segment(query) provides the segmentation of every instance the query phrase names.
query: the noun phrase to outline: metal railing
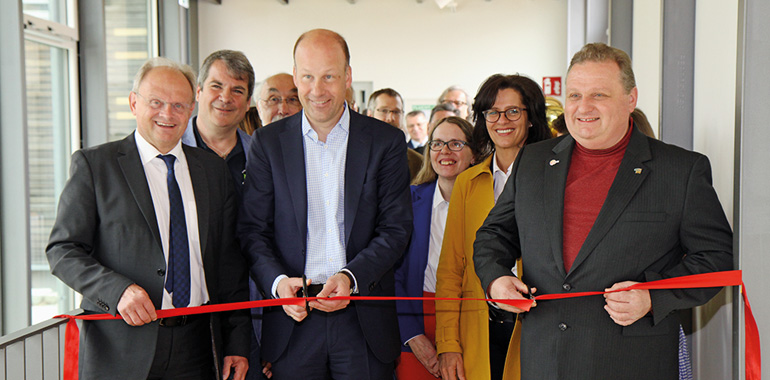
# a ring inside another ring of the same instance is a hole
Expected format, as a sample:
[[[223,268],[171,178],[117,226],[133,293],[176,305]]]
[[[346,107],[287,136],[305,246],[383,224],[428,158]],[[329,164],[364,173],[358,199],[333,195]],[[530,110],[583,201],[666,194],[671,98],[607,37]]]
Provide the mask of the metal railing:
[[[61,380],[64,357],[64,348],[66,323],[69,320],[62,318],[48,320],[4,336],[0,338],[0,375],[7,380]],[[82,309],[76,309],[66,314],[77,315],[82,313]]]

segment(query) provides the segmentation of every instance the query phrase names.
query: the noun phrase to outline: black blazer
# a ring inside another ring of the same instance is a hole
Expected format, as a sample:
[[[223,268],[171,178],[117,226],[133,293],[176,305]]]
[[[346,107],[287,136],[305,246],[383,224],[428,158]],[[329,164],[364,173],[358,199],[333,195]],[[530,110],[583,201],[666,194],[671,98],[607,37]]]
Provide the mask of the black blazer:
[[[344,214],[347,266],[356,278],[360,295],[394,296],[393,266],[405,250],[412,230],[412,213],[409,189],[409,173],[406,158],[406,144],[401,131],[375,119],[350,112],[350,123],[345,171],[344,198]],[[275,278],[282,274],[298,278],[304,273],[307,230],[307,196],[305,162],[301,124],[302,112],[257,130],[252,136],[243,201],[238,224],[239,236],[245,253],[250,260],[252,275],[268,294]],[[353,302],[368,345],[380,361],[393,362],[400,353],[399,335],[394,302]],[[262,359],[275,361],[287,347],[295,323],[280,307],[265,311],[263,326]]]
[[[157,309],[161,308],[166,265],[153,204],[133,133],[125,139],[78,151],[72,155],[71,176],[61,194],[57,216],[46,251],[53,275],[84,296],[81,307],[88,312],[117,314],[117,303],[126,287],[134,283],[145,289]],[[206,282],[211,303],[248,301],[247,270],[235,238],[235,224],[237,208],[232,181],[224,161],[205,151],[183,145],[190,172],[196,202],[200,243]],[[152,363],[157,336],[158,323],[154,322],[140,327],[129,326],[122,320],[84,322],[81,330],[80,361],[80,379],[133,379],[146,378]],[[212,314],[212,328],[219,363],[226,354],[248,357],[250,346],[250,329],[247,311]]]
[[[627,150],[602,208],[569,273],[565,273],[562,256],[562,223],[565,187],[574,141],[570,136],[525,146],[522,150],[503,193],[478,233],[474,248],[476,270],[485,289],[498,277],[509,274],[516,259],[522,258],[524,283],[538,289],[538,294],[600,291],[616,283],[629,280],[642,282],[679,276],[732,269],[732,232],[711,183],[710,166],[706,157],[644,136],[634,128]],[[615,324],[604,309],[604,299],[600,296],[541,302],[528,313],[523,313],[521,351],[522,379],[677,379],[678,317],[674,311],[706,303],[719,289],[703,289],[650,291],[653,313],[626,327]]]

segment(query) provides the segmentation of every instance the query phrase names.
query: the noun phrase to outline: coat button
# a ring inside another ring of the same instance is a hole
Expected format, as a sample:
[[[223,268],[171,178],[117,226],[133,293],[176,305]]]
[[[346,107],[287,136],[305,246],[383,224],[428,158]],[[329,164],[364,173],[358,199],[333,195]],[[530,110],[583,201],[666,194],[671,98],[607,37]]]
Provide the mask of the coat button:
[[[570,284],[564,283],[566,284],[563,284],[562,288],[566,291],[570,291],[572,288]]]
[[[157,274],[160,276],[164,276],[166,272],[164,271],[166,270],[162,268],[157,270]]]
[[[565,331],[568,327],[565,323],[559,323],[558,327],[561,331]]]

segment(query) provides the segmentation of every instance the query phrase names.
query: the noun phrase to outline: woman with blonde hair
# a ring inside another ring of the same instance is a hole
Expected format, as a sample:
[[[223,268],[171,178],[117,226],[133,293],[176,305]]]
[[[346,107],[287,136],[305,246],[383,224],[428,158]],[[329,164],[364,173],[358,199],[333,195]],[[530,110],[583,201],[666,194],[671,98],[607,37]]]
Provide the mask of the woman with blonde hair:
[[[413,182],[411,189],[414,219],[412,237],[406,253],[397,265],[395,270],[396,296],[431,297],[435,296],[436,274],[450,199],[456,177],[473,163],[472,136],[473,126],[467,121],[455,116],[442,119],[430,133],[422,168]],[[398,301],[397,307],[402,346],[402,352],[395,372],[398,379],[434,379],[440,375],[435,344],[435,303],[431,301],[418,302],[410,301]]]

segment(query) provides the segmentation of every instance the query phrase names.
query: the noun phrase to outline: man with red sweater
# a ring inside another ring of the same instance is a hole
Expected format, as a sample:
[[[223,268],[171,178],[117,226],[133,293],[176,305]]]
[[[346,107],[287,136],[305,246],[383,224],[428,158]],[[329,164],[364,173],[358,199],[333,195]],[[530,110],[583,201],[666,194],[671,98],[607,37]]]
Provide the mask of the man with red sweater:
[[[603,44],[588,44],[574,56],[567,73],[565,119],[570,135],[523,147],[504,191],[479,232],[474,246],[474,261],[479,278],[490,296],[499,299],[528,298],[528,293],[547,294],[620,289],[638,282],[732,269],[732,232],[711,183],[710,164],[705,156],[654,140],[637,131],[630,116],[636,105],[637,89],[628,54]],[[678,379],[678,311],[706,303],[719,288],[675,290],[630,290],[606,295],[542,302],[521,315],[521,379]],[[523,278],[512,277],[510,268],[522,257]],[[501,308],[515,312],[523,311],[500,303]]]

